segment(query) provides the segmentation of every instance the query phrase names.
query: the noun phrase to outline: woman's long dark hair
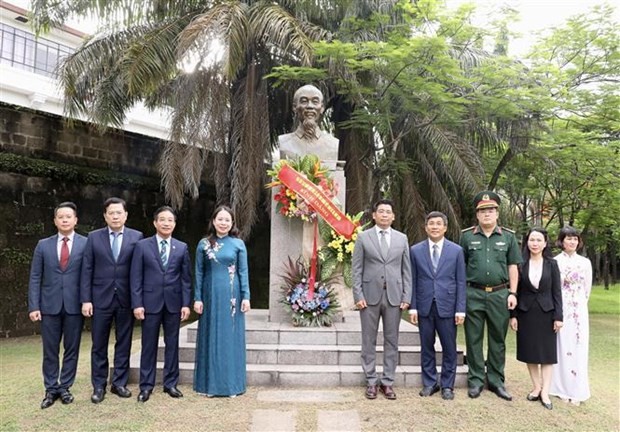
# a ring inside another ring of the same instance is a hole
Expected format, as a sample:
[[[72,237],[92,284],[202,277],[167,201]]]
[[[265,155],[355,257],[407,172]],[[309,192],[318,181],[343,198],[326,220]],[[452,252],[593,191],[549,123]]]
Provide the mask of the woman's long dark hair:
[[[209,222],[209,224],[206,238],[211,245],[211,248],[215,246],[217,235],[214,225],[214,221],[217,216],[219,212],[224,211],[230,214],[232,221],[232,226],[228,236],[234,237],[238,237],[239,231],[236,226],[235,217],[232,209],[225,205],[220,205],[215,209]]]
[[[528,241],[530,236],[533,232],[537,232],[543,235],[546,245],[542,252],[542,257],[545,258],[551,259],[553,258],[551,250],[551,246],[549,242],[549,238],[548,234],[546,230],[540,227],[533,227],[527,233],[522,251],[523,263],[526,263],[530,258],[530,252],[528,246]]]

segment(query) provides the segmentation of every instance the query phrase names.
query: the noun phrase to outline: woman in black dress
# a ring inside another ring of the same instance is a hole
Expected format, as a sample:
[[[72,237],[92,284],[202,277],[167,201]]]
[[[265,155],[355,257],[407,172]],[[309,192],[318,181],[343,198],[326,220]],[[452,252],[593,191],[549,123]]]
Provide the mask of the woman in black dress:
[[[553,364],[557,363],[557,352],[556,333],[561,329],[563,320],[560,275],[556,261],[552,258],[548,242],[547,232],[541,228],[531,228],[526,237],[526,246],[523,251],[523,263],[520,269],[517,294],[518,302],[516,309],[511,312],[510,327],[517,332],[517,360],[526,363],[534,389],[526,396],[529,401],[540,401],[547,410],[553,408],[549,395]]]

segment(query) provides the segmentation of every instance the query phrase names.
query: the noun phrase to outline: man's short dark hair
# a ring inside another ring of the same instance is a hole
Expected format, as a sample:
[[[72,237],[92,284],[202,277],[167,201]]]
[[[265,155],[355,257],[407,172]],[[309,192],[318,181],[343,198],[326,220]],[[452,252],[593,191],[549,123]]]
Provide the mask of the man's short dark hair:
[[[115,204],[122,204],[124,210],[127,211],[127,208],[126,201],[120,198],[116,197],[110,197],[104,201],[104,212],[108,210],[107,209],[110,205]]]
[[[57,205],[54,210],[54,216],[56,216],[57,212],[60,208],[69,208],[73,210],[75,215],[77,216],[77,207],[75,203],[68,201],[64,202],[63,202]]]
[[[425,221],[425,225],[427,225],[429,220],[435,218],[441,218],[444,224],[444,226],[448,226],[448,220],[447,216],[443,213],[438,211],[432,211],[426,216]]]
[[[394,209],[394,205],[392,200],[385,198],[379,200],[374,204],[372,209],[373,213],[377,211],[378,207],[381,205],[389,205],[393,211]]]
[[[160,214],[166,211],[168,211],[172,213],[174,217],[175,223],[177,219],[177,215],[175,211],[172,207],[166,205],[160,207],[156,210],[155,211],[153,215],[153,220],[156,221],[159,215]]]

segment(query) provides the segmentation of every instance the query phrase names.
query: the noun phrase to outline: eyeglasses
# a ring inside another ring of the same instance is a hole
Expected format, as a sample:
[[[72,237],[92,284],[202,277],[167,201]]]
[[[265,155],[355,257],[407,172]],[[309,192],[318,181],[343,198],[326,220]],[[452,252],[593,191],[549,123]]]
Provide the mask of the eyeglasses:
[[[391,210],[382,209],[378,209],[376,212],[378,214],[385,214],[390,215],[388,214],[393,214],[393,211]]]

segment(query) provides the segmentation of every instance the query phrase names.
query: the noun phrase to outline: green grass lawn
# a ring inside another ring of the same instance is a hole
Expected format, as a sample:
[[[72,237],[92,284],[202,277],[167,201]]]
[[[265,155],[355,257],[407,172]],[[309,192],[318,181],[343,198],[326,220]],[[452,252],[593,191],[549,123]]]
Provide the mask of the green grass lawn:
[[[394,402],[380,398],[375,401],[365,400],[362,387],[341,389],[355,392],[355,401],[328,404],[310,403],[272,404],[257,397],[264,388],[250,387],[245,395],[233,399],[223,398],[209,399],[196,395],[189,385],[180,386],[186,397],[175,401],[163,394],[160,387],[147,404],[138,404],[135,400],[137,386],[134,382],[129,386],[135,395],[130,399],[121,399],[109,393],[103,403],[95,405],[90,402],[90,334],[84,332],[77,380],[72,390],[76,398],[74,404],[65,406],[58,402],[47,410],[38,408],[43,395],[41,371],[41,342],[38,336],[0,340],[0,431],[166,431],[219,430],[226,431],[249,430],[254,409],[295,410],[298,430],[316,430],[318,410],[358,410],[363,431],[385,430],[426,431],[618,431],[620,427],[619,355],[620,343],[620,325],[617,307],[609,307],[612,296],[617,303],[618,289],[617,285],[612,291],[606,292],[598,287],[593,291],[590,311],[590,379],[592,398],[579,408],[554,399],[554,411],[544,410],[540,405],[526,401],[525,397],[530,389],[530,381],[525,365],[515,360],[515,332],[509,331],[507,341],[506,383],[515,400],[506,403],[486,390],[476,401],[466,397],[466,389],[457,388],[455,401],[447,402],[436,396],[423,399],[419,397],[417,388],[397,388],[398,400]],[[135,328],[134,352],[139,349],[139,329]],[[464,347],[463,332],[459,327],[459,344]]]
[[[589,301],[589,309],[590,313],[599,314],[607,314],[620,315],[620,284],[610,285],[609,290],[605,290],[603,286],[598,285],[593,287]]]

